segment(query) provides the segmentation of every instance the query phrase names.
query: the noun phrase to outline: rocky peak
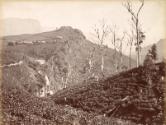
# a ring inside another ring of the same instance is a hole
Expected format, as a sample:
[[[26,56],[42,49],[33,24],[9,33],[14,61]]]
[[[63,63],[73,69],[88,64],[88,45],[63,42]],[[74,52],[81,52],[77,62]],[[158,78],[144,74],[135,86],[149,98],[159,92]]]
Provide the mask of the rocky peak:
[[[86,39],[85,35],[82,33],[83,32],[78,29],[73,28],[70,26],[63,26],[61,27],[56,31],[62,34],[64,34],[68,36],[70,37],[68,38],[74,37],[72,38]]]

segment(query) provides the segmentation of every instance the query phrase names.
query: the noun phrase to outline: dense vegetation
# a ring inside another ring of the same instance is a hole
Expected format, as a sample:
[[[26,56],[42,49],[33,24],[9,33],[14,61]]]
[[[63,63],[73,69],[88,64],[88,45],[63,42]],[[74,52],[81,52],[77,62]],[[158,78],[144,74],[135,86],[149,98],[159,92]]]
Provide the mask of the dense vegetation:
[[[127,125],[134,125],[134,123],[114,118],[109,118],[98,114],[94,112],[93,113],[89,113],[81,109],[77,109],[73,108],[68,105],[59,105],[54,103],[51,98],[40,98],[36,97],[35,92],[42,88],[45,84],[44,76],[47,75],[49,80],[51,84],[56,90],[56,91],[63,87],[62,84],[62,77],[65,81],[65,77],[68,73],[70,69],[72,72],[68,81],[69,86],[81,82],[89,77],[93,74],[100,75],[100,70],[99,66],[100,64],[99,57],[100,53],[97,46],[86,39],[82,33],[78,30],[70,27],[62,27],[55,31],[36,34],[30,35],[8,36],[3,38],[4,42],[3,48],[0,54],[2,58],[0,61],[1,65],[2,77],[2,82],[1,86],[2,96],[1,100],[2,104],[3,119],[3,123],[8,125],[12,124],[39,125],[70,125],[74,124],[79,125],[108,125],[113,124],[118,125],[122,124]],[[114,51],[106,47],[105,48],[105,75],[109,75],[113,73],[114,69],[112,55]],[[96,47],[93,58],[94,66],[92,69],[93,73],[89,73],[88,69],[89,53]],[[34,41],[45,41],[45,43],[34,43],[36,44],[22,43],[28,40],[30,43]],[[35,62],[39,59],[45,60],[45,63],[41,65]],[[21,61],[23,62],[19,65],[7,66],[13,64],[17,64]],[[125,56],[123,56],[127,65],[128,58]],[[12,44],[10,43],[16,41]]]
[[[0,54],[3,60],[0,60],[2,73],[2,82],[1,86],[2,96],[1,100],[2,104],[3,120],[4,124],[8,124],[45,125],[73,125],[119,125],[152,124],[163,125],[164,117],[164,89],[165,63],[154,64],[151,57],[147,56],[144,66],[121,72],[116,72],[117,75],[112,76],[117,69],[115,64],[119,59],[119,52],[115,57],[114,54],[115,51],[105,46],[102,46],[105,51],[102,53],[105,60],[103,73],[100,68],[101,64],[101,53],[98,45],[89,42],[79,30],[68,27],[62,27],[55,31],[30,35],[10,36],[3,38],[8,44],[4,44],[3,49]],[[36,97],[35,93],[39,91],[46,83],[45,77],[47,74],[51,87],[55,89],[54,92],[59,91],[53,95],[43,98]],[[128,66],[128,57],[122,55],[123,59],[123,65]],[[37,43],[33,44],[25,43],[20,43],[23,41],[29,41],[30,43],[36,41],[43,41],[44,39],[45,43]],[[44,60],[45,64],[40,64],[35,61],[39,59]],[[7,66],[11,64],[17,64],[21,61],[23,62],[19,65]],[[67,88],[62,85],[67,82]],[[11,44],[12,40],[16,41],[16,43]]]
[[[17,84],[11,85],[7,83],[2,82],[2,86],[1,90],[2,90],[1,98],[3,118],[1,119],[4,125],[17,125],[21,124],[30,125],[71,125],[75,124],[78,125],[108,125],[112,124],[117,125],[121,125],[122,122],[123,124],[124,125],[134,125],[134,123],[129,122],[113,118],[108,118],[101,115],[98,115],[94,113],[88,113],[81,110],[75,109],[67,105],[62,106],[58,105],[55,105],[53,101],[49,99],[43,98],[39,98],[34,96],[28,92],[21,86]]]
[[[66,104],[70,105],[79,109],[83,109],[85,111],[91,112],[95,112],[99,114],[105,114],[110,117],[117,117],[122,119],[129,120],[139,123],[155,124],[162,125],[164,121],[164,81],[163,77],[165,76],[165,63],[161,63],[154,65],[153,69],[151,65],[147,67],[141,67],[130,70],[126,72],[123,72],[119,74],[114,76],[98,82],[87,80],[89,81],[85,82],[80,86],[74,86],[63,90],[56,93],[52,98],[55,103],[64,105]],[[146,78],[151,78],[149,79]]]

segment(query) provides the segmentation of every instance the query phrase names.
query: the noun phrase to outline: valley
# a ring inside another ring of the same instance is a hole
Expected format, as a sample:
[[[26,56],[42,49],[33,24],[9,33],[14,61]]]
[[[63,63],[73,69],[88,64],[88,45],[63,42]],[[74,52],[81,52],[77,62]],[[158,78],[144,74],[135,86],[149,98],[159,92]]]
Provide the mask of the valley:
[[[165,78],[165,62],[161,61],[148,67],[142,66],[135,68],[136,64],[136,60],[131,60],[131,68],[129,65],[129,57],[123,55],[115,50],[104,45],[100,49],[100,45],[89,42],[80,30],[68,26],[64,26],[54,31],[32,34],[28,34],[12,36],[7,36],[2,38],[3,44],[1,55],[0,67],[2,72],[1,93],[2,99],[1,97],[3,117],[2,121],[6,124],[45,125],[125,125],[141,125],[150,124],[150,120],[155,125],[163,125],[165,117],[164,114],[164,96],[165,92],[164,88]],[[148,75],[151,81],[147,81],[146,75]],[[122,64],[120,64],[120,60],[124,60]],[[99,50],[102,48],[103,53]]]

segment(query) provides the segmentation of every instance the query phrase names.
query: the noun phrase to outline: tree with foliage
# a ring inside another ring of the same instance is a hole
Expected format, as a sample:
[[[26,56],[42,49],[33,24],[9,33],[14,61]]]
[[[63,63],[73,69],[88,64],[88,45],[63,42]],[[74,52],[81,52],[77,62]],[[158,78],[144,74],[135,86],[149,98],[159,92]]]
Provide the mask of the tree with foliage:
[[[155,44],[153,44],[151,48],[148,52],[145,58],[144,62],[144,66],[146,66],[154,64],[154,63],[157,59],[157,49]]]
[[[156,44],[153,44],[151,48],[151,52],[150,52],[152,56],[153,60],[157,60],[157,49]]]
[[[153,60],[152,56],[151,51],[148,51],[147,56],[146,54],[145,58],[143,65],[145,66],[148,66],[153,64]]]
[[[14,42],[8,42],[8,46],[14,46]]]
[[[146,77],[144,78],[149,85],[152,85],[152,82],[153,76],[157,76],[155,74],[156,71],[154,70],[156,70],[155,61],[157,58],[157,51],[155,43],[148,52],[145,58],[144,63],[145,68],[144,71],[143,77]]]

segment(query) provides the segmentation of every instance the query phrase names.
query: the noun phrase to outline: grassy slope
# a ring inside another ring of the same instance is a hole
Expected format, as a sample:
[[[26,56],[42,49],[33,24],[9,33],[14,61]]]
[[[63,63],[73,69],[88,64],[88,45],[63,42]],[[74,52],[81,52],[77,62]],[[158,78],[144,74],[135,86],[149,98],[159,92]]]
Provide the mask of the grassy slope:
[[[151,88],[148,86],[145,80],[145,67],[141,67],[130,70],[126,72],[122,72],[122,73],[98,82],[92,81],[83,82],[81,85],[73,86],[58,92],[52,97],[55,103],[63,105],[67,104],[77,108],[82,109],[89,112],[95,112],[101,114],[106,114],[110,116],[131,120],[138,123],[144,123],[148,119],[152,120],[152,123],[162,124],[164,115],[163,113],[164,111],[164,81],[161,80],[161,76],[165,76],[165,63],[161,63],[156,66],[157,68],[153,71],[152,84],[153,87]],[[125,102],[121,101],[127,96],[130,98]],[[115,108],[116,110],[111,110]]]

